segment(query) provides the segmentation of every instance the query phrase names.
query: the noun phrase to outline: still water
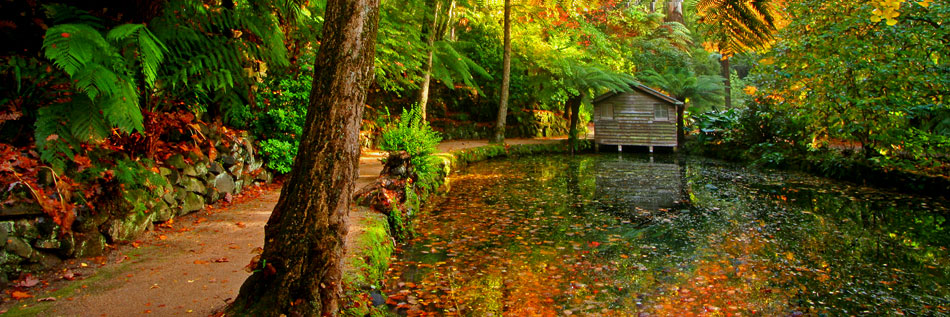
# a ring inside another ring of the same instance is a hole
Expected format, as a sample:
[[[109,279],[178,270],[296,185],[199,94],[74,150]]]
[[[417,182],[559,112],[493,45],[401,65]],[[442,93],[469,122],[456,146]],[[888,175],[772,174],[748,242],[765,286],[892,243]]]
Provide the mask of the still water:
[[[801,174],[750,169],[729,163],[686,157],[613,154],[608,155],[542,156],[481,162],[451,178],[451,192],[429,204],[415,224],[418,237],[400,246],[385,286],[389,304],[396,312],[413,315],[424,311],[441,315],[679,315],[950,315],[950,241],[945,222],[950,204],[942,199],[904,195]]]

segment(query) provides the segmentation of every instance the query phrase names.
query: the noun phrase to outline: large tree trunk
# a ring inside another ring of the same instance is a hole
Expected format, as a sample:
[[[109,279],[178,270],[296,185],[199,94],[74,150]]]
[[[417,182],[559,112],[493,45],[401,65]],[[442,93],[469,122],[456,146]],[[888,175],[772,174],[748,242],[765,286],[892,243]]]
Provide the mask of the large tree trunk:
[[[498,143],[502,143],[504,140],[509,93],[510,73],[511,36],[510,31],[510,18],[511,0],[505,0],[504,7],[504,42],[503,65],[503,74],[501,88],[501,93],[495,129],[491,142]]]
[[[579,119],[579,112],[583,97],[582,95],[578,95],[569,98],[566,103],[566,106],[570,108],[571,112],[570,116],[569,133],[569,141],[571,144],[571,149],[572,153],[573,153],[578,137],[578,131],[577,127]]]
[[[278,202],[265,227],[264,251],[255,266],[256,270],[244,283],[237,298],[228,309],[230,315],[275,316],[281,315],[298,316],[337,315],[341,289],[341,262],[348,210],[356,176],[360,151],[358,137],[367,89],[374,76],[373,67],[378,18],[378,0],[329,0],[326,8],[323,41],[314,63],[314,77],[306,122],[297,156],[289,179],[283,188]]]
[[[420,108],[421,117],[424,122],[426,120],[427,108],[431,79],[431,75],[433,64],[433,57],[435,49],[434,45],[437,35],[438,18],[441,2],[440,0],[435,0],[433,7],[434,9],[431,22],[429,25],[427,43],[428,55],[418,100],[418,105]]]
[[[732,89],[731,84],[731,70],[728,56],[723,56],[720,60],[721,70],[721,74],[724,78],[725,108],[723,110],[732,108],[731,92]]]

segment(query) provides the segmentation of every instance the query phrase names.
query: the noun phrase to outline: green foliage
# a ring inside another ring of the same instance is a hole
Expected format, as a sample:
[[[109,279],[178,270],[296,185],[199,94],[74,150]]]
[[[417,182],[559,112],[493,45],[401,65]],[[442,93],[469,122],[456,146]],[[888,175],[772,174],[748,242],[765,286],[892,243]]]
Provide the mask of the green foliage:
[[[415,106],[407,110],[404,110],[398,121],[385,128],[384,128],[380,144],[380,149],[391,152],[401,151],[405,151],[412,157],[429,155],[435,152],[439,143],[442,140],[438,132],[432,130],[428,122],[422,119],[420,107]]]
[[[653,70],[648,70],[639,75],[640,79],[649,86],[658,87],[675,98],[688,103],[687,107],[695,107],[695,110],[715,109],[723,101],[723,80],[720,76],[714,75],[696,75],[685,69],[672,69],[661,74]]]
[[[166,48],[143,24],[126,24],[115,27],[105,36],[91,24],[59,24],[48,29],[43,44],[44,55],[72,79],[72,88],[83,94],[75,94],[63,102],[40,108],[37,113],[35,139],[43,159],[62,172],[66,162],[73,157],[80,143],[100,141],[109,135],[113,127],[125,133],[144,130],[142,114],[139,107],[141,91],[138,79],[141,73],[146,88],[152,88],[155,82],[159,65],[163,61]],[[59,19],[66,19],[63,7],[51,7],[50,15]]]
[[[287,47],[284,42],[285,36],[280,27],[280,20],[275,12],[281,12],[268,3],[237,4],[234,8],[206,7],[203,3],[183,0],[165,2],[164,14],[152,20],[149,24],[157,37],[169,47],[168,61],[160,72],[164,82],[163,93],[181,98],[186,105],[198,104],[214,112],[226,112],[249,103],[253,87],[271,69],[281,69],[289,66]],[[297,10],[285,10],[283,18],[291,20],[287,26],[294,25],[304,16],[296,14]],[[154,104],[152,110],[168,110],[175,104]]]
[[[442,171],[438,164],[438,158],[431,155],[437,151],[437,146],[442,139],[439,133],[433,130],[427,121],[422,119],[420,107],[414,106],[408,110],[404,110],[398,121],[383,129],[380,145],[380,149],[391,152],[404,151],[408,153],[416,176],[415,182],[423,191],[430,192],[441,186]]]
[[[863,147],[862,154],[869,163],[885,169],[898,169],[936,174],[950,175],[950,161],[947,157],[947,120],[950,107],[945,102],[950,86],[950,69],[947,62],[950,58],[950,30],[936,22],[950,20],[950,8],[944,3],[936,2],[927,7],[908,1],[900,7],[898,23],[894,26],[872,21],[873,3],[847,0],[825,1],[799,0],[788,3],[788,13],[796,17],[780,34],[774,49],[764,55],[750,77],[761,92],[754,96],[761,103],[771,104],[764,112],[774,118],[794,121],[803,129],[800,135],[793,129],[784,131],[773,129],[782,138],[798,143],[805,151],[837,151],[834,144],[847,143]]]
[[[256,106],[235,106],[226,115],[227,121],[234,126],[249,129],[255,138],[260,141],[261,152],[264,156],[267,167],[281,174],[288,173],[292,167],[306,119],[309,96],[312,85],[312,76],[307,73],[296,76],[287,75],[270,77],[256,87],[258,92]]]
[[[267,139],[260,143],[261,148],[260,150],[264,155],[266,159],[266,166],[271,169],[281,174],[285,174],[291,171],[296,153],[299,146],[299,142],[297,139],[290,142],[278,139]]]

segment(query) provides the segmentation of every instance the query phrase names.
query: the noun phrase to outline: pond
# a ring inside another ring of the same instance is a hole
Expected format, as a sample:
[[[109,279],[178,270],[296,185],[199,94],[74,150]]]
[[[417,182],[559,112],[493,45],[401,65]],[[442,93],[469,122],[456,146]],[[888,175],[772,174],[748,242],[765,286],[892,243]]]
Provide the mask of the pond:
[[[751,169],[734,164],[689,157],[616,154],[568,156],[539,156],[476,163],[451,178],[451,192],[429,203],[415,225],[419,236],[400,246],[384,287],[391,309],[401,314],[434,313],[438,315],[751,315],[950,315],[950,236],[946,230],[947,200],[898,194],[802,174]]]

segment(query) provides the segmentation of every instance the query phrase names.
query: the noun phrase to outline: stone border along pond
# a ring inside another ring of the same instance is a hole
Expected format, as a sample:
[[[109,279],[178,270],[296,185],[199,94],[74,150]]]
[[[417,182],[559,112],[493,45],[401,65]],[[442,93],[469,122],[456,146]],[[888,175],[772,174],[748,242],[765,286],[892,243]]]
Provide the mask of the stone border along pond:
[[[389,267],[391,256],[395,249],[394,240],[387,217],[379,212],[366,211],[359,223],[351,224],[350,229],[360,231],[349,248],[355,252],[345,254],[343,278],[346,285],[344,306],[343,316],[383,316],[386,309],[381,310],[376,307],[384,307],[385,300],[379,289]],[[514,157],[539,154],[562,153],[569,153],[570,149],[564,141],[559,143],[506,145],[494,144],[442,153],[433,154],[440,158],[443,171],[440,182],[445,185],[450,174],[471,163],[502,157]],[[579,151],[584,152],[593,148],[593,140],[579,140]],[[449,186],[443,186],[438,190],[443,193],[450,190]],[[424,205],[427,197],[422,197],[420,203]]]
[[[217,155],[213,160],[206,155],[193,152],[173,155],[154,166],[167,184],[151,189],[132,189],[104,201],[98,201],[94,209],[81,204],[76,211],[77,216],[71,230],[64,234],[60,234],[61,230],[37,205],[24,207],[17,205],[10,207],[19,209],[7,212],[7,205],[0,205],[0,285],[4,285],[22,273],[35,272],[55,267],[67,259],[102,255],[108,244],[132,242],[154,225],[201,210],[207,205],[241,193],[243,189],[258,183],[270,183],[273,175],[263,167],[263,163],[248,137],[225,135],[211,131],[204,127]],[[205,153],[210,148],[202,148]],[[25,209],[34,212],[21,212]]]

